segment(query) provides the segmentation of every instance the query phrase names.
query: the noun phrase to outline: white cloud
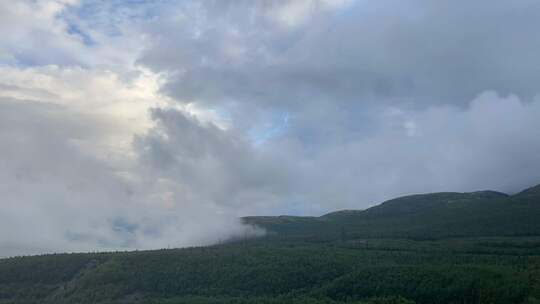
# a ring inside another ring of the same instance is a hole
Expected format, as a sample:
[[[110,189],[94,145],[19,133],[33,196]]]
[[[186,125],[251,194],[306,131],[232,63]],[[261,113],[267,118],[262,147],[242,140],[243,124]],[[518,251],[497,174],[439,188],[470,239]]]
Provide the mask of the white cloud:
[[[12,59],[15,63],[32,64],[37,61],[48,61],[57,60],[61,62],[74,60],[81,48],[77,38],[69,35],[66,31],[66,26],[55,17],[70,3],[63,1],[25,1],[2,1],[0,4],[0,33],[2,37],[0,44],[0,49],[4,53],[11,54]]]
[[[95,134],[88,140],[77,139],[78,144],[85,147],[85,151],[101,158],[111,158],[119,159],[131,155],[131,144],[133,135],[145,132],[152,124],[148,116],[148,112],[150,108],[166,105],[171,101],[157,92],[159,88],[159,77],[149,72],[139,71],[128,77],[124,77],[109,70],[101,69],[89,69],[78,67],[49,66],[21,68],[4,66],[0,68],[0,97],[10,98],[14,100],[29,101],[51,105],[57,105],[72,115],[85,115],[95,117],[96,124],[87,129]],[[64,120],[69,121],[72,117],[66,116]]]
[[[116,119],[71,110],[69,107],[42,102],[38,103],[0,98],[0,190],[2,197],[0,224],[0,256],[49,252],[151,248],[211,244],[234,235],[256,234],[262,232],[241,225],[235,212],[223,202],[207,202],[189,200],[183,185],[174,180],[168,180],[155,175],[153,170],[141,159],[99,158],[88,152],[97,148],[95,143],[103,136],[108,136],[118,124]],[[118,156],[118,151],[105,147],[101,153],[111,153]]]
[[[85,1],[71,0],[23,0],[19,1],[0,1],[0,34],[2,38],[0,42],[0,64],[30,66],[43,65],[78,66],[106,66],[111,69],[121,70],[132,65],[139,53],[145,46],[145,36],[136,31],[135,24],[126,21],[118,25],[119,34],[112,36],[95,28],[84,19],[78,16],[74,15],[73,11],[82,6]],[[85,16],[92,21],[94,16]]]
[[[278,2],[279,4],[270,8],[268,14],[274,21],[283,26],[288,28],[302,25],[315,15],[328,11],[339,9],[353,2],[352,0],[294,0],[292,1],[284,1]]]

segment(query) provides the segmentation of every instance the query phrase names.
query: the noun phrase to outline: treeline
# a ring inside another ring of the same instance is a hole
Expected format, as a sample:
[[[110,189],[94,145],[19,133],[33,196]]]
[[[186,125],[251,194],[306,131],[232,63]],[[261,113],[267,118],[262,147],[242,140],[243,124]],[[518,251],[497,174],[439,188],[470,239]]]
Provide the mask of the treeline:
[[[51,255],[0,260],[0,303],[249,303],[505,303],[537,303],[540,298],[540,258],[537,238],[486,238],[422,241],[382,239],[360,240],[338,240],[326,242],[313,242],[302,240],[263,239],[209,247],[122,253]]]
[[[540,235],[540,185],[537,188],[511,196],[497,192],[489,191],[466,193],[437,193],[408,196],[394,199],[363,211],[351,210],[334,212],[321,217],[293,217],[289,216],[269,217],[245,217],[244,221],[267,229],[271,235],[286,237],[316,238],[323,241],[340,238],[405,238],[423,240],[438,239],[454,237],[509,236],[529,236]]]

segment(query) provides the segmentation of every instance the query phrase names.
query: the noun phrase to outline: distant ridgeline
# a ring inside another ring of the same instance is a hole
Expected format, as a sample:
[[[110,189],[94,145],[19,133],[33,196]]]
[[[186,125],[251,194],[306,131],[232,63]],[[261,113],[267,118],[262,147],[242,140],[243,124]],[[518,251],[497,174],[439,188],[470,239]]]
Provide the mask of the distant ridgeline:
[[[540,185],[513,195],[492,191],[482,191],[467,193],[447,192],[406,196],[390,200],[366,210],[347,210],[330,213],[320,217],[270,216],[256,216],[243,218],[244,222],[265,228],[271,236],[327,238],[392,238],[435,239],[453,237],[494,236],[519,236],[540,235]]]
[[[364,211],[339,211],[319,217],[245,217],[244,222],[266,228],[269,233],[265,237],[206,247],[130,252],[49,255],[0,259],[0,304],[37,303],[51,304],[84,303],[165,303],[172,304],[235,303],[239,304],[324,303],[390,304],[407,303],[462,303],[529,304],[540,303],[540,185],[512,196],[492,191],[465,193],[440,193],[408,196],[388,201]]]

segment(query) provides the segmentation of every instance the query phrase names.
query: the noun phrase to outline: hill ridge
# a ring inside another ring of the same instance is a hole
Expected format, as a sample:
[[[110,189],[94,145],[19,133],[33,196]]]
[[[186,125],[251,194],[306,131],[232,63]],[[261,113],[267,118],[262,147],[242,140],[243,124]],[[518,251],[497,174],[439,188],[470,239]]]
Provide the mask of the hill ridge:
[[[513,195],[491,190],[485,190],[469,192],[441,192],[406,195],[385,201],[379,204],[363,210],[346,209],[327,213],[319,217],[249,217],[243,218],[244,222],[264,228],[272,235],[289,236],[309,236],[317,238],[334,238],[345,230],[352,236],[361,238],[370,237],[438,238],[472,236],[540,235],[540,223],[535,219],[540,218],[540,187],[536,186],[526,190],[520,195]]]
[[[516,194],[516,196],[523,195],[536,194],[540,194],[540,184],[538,184],[538,185],[530,187]]]

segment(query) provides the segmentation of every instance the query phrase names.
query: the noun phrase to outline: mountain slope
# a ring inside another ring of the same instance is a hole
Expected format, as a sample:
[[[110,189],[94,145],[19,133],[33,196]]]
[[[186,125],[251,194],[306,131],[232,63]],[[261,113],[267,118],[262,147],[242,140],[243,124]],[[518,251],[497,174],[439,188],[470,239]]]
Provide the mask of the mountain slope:
[[[459,303],[540,304],[540,192],[534,187],[513,196],[491,191],[467,193],[437,193],[407,196],[391,200],[363,211],[347,210],[330,213],[320,217],[246,217],[243,221],[265,227],[269,232],[269,237],[236,241],[209,247],[127,252],[49,255],[0,259],[0,304],[38,303],[49,304],[76,303],[129,304],[212,304],[223,303],[266,304],[343,303],[366,304]]]
[[[540,184],[526,189],[516,195],[517,196],[539,196],[540,194]]]
[[[486,303],[496,304],[519,303],[534,304],[540,297],[540,238],[484,238],[478,239],[430,241],[370,240],[369,247],[354,242],[332,241],[328,242],[274,241],[260,240],[206,247],[149,251],[90,254],[66,254],[0,259],[0,303],[79,304],[181,304],[241,304],[305,304],[376,303],[380,304],[419,303]]]
[[[457,237],[490,236],[511,236],[540,235],[540,186],[536,186],[513,196],[493,191],[482,191],[467,193],[448,192],[414,195],[393,199],[363,211],[347,210],[329,213],[320,217],[245,217],[244,222],[268,229],[270,235],[290,237],[308,237],[331,238],[339,237],[356,238],[390,237],[411,238],[434,238]]]

